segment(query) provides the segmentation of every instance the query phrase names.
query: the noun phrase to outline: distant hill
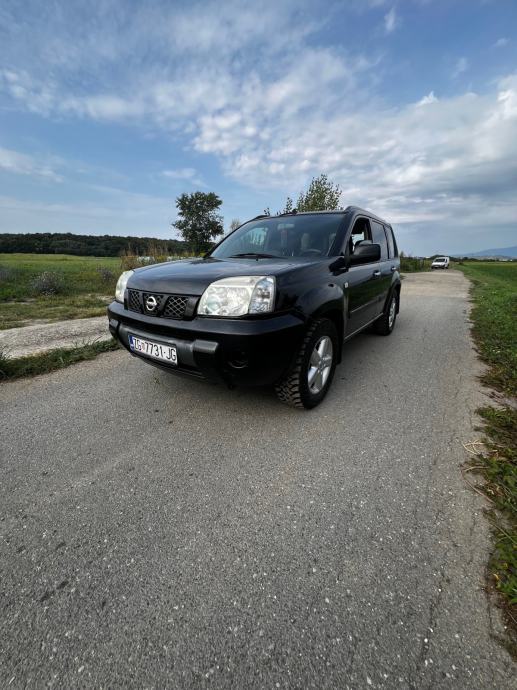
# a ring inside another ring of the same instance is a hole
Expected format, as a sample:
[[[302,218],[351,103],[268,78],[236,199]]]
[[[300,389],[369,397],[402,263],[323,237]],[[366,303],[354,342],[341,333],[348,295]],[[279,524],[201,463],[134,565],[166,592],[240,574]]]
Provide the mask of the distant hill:
[[[460,254],[455,254],[454,256],[466,257],[475,258],[490,257],[495,258],[517,258],[517,246],[513,246],[511,247],[501,248],[497,248],[482,250],[477,252],[473,252]]]
[[[126,250],[139,255],[147,255],[150,246],[158,247],[161,253],[171,255],[188,253],[190,249],[189,244],[180,240],[172,239],[168,240],[140,237],[102,235],[104,236],[79,235],[68,233],[38,233],[16,234],[5,233],[0,235],[0,253],[30,253],[53,254],[69,254],[85,256],[117,256]]]

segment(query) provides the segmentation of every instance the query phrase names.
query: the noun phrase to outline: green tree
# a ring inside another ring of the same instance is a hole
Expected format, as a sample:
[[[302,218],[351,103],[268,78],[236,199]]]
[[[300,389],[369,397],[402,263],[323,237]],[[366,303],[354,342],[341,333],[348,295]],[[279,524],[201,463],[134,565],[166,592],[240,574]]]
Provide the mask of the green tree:
[[[173,225],[181,234],[184,240],[188,242],[194,253],[199,254],[206,252],[211,246],[215,238],[223,233],[223,217],[217,212],[223,202],[214,192],[206,193],[197,191],[190,194],[184,193],[176,199],[176,205],[179,217]]]
[[[291,213],[293,210],[293,202],[292,198],[288,196],[286,200],[286,203],[284,209],[281,213]]]
[[[333,210],[339,209],[341,191],[340,186],[329,180],[327,174],[321,174],[319,177],[313,178],[306,192],[302,191],[299,196],[296,208],[298,212]],[[292,200],[288,197],[286,206],[290,204],[292,209]]]

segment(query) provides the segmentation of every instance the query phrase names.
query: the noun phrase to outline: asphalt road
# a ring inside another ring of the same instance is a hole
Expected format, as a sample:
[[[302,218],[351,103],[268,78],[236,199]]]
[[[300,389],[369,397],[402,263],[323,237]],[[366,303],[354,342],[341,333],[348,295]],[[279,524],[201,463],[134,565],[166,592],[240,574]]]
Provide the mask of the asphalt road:
[[[483,590],[489,535],[480,497],[465,486],[459,469],[466,456],[461,443],[475,439],[473,410],[483,398],[475,378],[479,370],[468,336],[466,281],[459,272],[408,277],[403,284],[401,315],[389,339],[366,333],[348,344],[327,401],[311,413],[283,407],[269,391],[233,391],[166,375],[119,351],[50,375],[0,386],[0,687],[53,687],[381,688],[515,688],[515,667],[498,639],[503,627],[497,610],[489,605]]]

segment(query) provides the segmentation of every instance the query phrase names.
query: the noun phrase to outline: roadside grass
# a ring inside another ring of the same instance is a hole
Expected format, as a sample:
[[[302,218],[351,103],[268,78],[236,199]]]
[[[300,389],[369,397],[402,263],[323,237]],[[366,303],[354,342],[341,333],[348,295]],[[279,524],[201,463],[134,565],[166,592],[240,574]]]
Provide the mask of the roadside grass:
[[[113,298],[107,296],[84,295],[80,296],[63,296],[43,297],[24,302],[12,302],[0,303],[0,329],[8,329],[28,325],[39,322],[46,322],[102,316],[106,314],[106,307]]]
[[[473,333],[482,358],[486,361],[490,368],[484,378],[485,383],[511,396],[517,396],[517,263],[504,263],[472,262],[457,266],[473,283],[472,294],[474,305],[471,316],[473,321]]]
[[[119,257],[84,257],[67,255],[9,254],[0,254],[0,329],[12,328],[24,325],[34,320],[51,321],[102,315],[114,292],[117,279],[121,272],[121,262]],[[54,278],[50,281],[59,287],[55,294],[41,294],[41,275],[51,273]]]
[[[481,357],[488,365],[488,369],[482,378],[483,382],[503,394],[502,404],[498,407],[483,407],[478,412],[483,421],[481,429],[485,435],[483,452],[477,454],[469,469],[480,474],[484,481],[475,487],[489,499],[491,507],[487,512],[494,533],[494,547],[489,564],[490,586],[499,592],[511,635],[509,650],[517,659],[517,263],[504,264],[483,262],[467,263],[458,267],[472,280],[471,294],[474,304],[471,314],[473,325],[472,331]]]
[[[405,256],[400,256],[400,268],[401,272],[405,273],[409,273],[425,271],[430,270],[431,260],[422,259],[418,258]]]
[[[8,358],[7,353],[0,349],[0,381],[7,381],[42,374],[61,369],[82,361],[94,359],[99,354],[119,349],[119,345],[114,339],[84,344],[72,349],[56,349],[45,353],[17,358]]]

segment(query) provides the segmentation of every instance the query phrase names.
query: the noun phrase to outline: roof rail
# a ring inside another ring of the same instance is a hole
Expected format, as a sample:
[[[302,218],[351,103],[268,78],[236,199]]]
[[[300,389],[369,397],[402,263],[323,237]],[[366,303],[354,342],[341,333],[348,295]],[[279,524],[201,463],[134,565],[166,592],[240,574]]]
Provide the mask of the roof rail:
[[[298,212],[296,208],[295,208],[290,211],[277,214],[277,217],[293,215],[296,215]]]

